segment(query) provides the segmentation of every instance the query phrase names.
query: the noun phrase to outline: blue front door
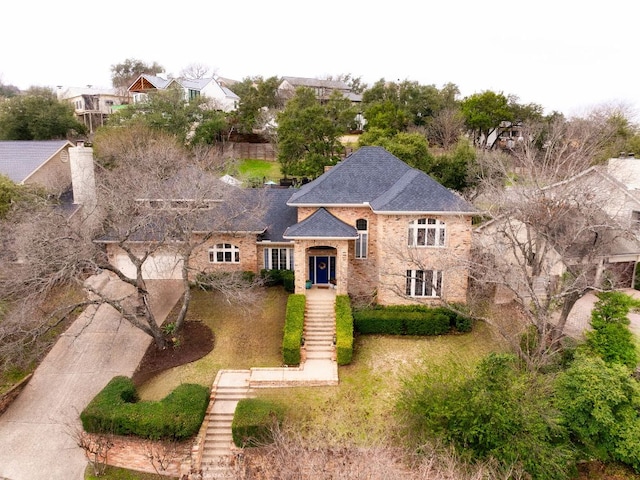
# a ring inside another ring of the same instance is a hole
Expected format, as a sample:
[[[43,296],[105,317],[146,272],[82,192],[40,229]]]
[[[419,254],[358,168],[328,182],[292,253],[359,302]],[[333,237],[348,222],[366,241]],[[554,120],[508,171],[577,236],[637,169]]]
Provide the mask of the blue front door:
[[[335,257],[331,256],[309,256],[309,266],[310,278],[314,284],[328,284],[330,279],[335,278]]]

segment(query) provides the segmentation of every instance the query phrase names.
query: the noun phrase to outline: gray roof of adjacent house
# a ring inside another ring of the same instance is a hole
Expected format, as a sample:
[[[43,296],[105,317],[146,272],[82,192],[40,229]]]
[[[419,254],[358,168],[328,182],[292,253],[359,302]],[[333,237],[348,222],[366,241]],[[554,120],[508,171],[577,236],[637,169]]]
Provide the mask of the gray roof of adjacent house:
[[[300,222],[291,226],[285,231],[283,236],[285,239],[308,238],[339,239],[358,239],[358,231],[352,226],[347,224],[330,213],[324,208],[320,208],[312,214]]]
[[[476,213],[476,208],[461,197],[440,184],[423,172],[411,167],[381,147],[366,146],[358,150],[315,180],[301,187],[299,191],[292,195],[288,203],[292,206],[369,206],[375,213]]]
[[[14,182],[18,184],[25,182],[31,175],[61,150],[66,146],[73,146],[72,143],[66,140],[47,140],[45,141],[0,141],[0,173],[8,177]]]

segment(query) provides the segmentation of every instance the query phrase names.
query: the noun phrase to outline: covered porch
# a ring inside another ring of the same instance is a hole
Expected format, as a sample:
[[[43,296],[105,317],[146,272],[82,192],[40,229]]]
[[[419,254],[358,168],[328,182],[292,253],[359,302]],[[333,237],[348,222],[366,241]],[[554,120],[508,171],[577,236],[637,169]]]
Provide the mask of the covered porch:
[[[294,240],[295,293],[305,294],[308,288],[333,288],[338,295],[346,295],[348,291],[349,265],[349,247],[358,237],[358,232],[354,227],[345,223],[321,207],[308,217],[287,229],[282,238]]]

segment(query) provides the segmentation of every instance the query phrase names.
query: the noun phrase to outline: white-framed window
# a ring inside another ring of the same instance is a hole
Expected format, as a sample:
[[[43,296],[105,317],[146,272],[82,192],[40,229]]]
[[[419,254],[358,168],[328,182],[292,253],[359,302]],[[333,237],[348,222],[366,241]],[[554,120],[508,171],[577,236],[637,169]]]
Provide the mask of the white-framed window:
[[[238,247],[234,245],[226,243],[220,243],[209,249],[209,259],[210,263],[240,263],[240,252]]]
[[[428,246],[441,247],[445,246],[445,238],[446,236],[445,223],[440,220],[433,218],[419,218],[409,223],[408,234],[408,246]]]
[[[358,232],[359,237],[356,241],[355,250],[355,258],[359,259],[363,259],[367,258],[368,250],[368,221],[365,219],[357,219],[356,222],[356,228]]]
[[[406,270],[406,295],[413,297],[429,297],[434,298],[441,297],[442,285],[442,271],[432,270]]]
[[[294,253],[293,248],[264,248],[264,268],[268,270],[294,270]]]

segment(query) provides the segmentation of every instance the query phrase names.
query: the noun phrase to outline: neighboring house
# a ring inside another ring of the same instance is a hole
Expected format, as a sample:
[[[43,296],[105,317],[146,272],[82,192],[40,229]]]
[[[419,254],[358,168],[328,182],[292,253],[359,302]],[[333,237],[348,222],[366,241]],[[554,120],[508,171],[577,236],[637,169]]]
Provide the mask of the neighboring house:
[[[47,140],[45,141],[0,141],[0,173],[10,178],[14,183],[22,185],[39,185],[51,193],[60,194],[71,187],[71,173],[69,165],[69,148],[75,146],[68,140]]]
[[[91,148],[84,146],[84,142],[79,142],[77,146],[66,140],[48,140],[44,141],[0,141],[0,173],[8,177],[15,183],[21,185],[32,185],[44,188],[46,192],[59,198],[60,202],[58,206],[70,217],[82,209],[83,215],[96,207],[95,184],[93,165],[93,152]]]
[[[134,103],[141,103],[146,101],[149,92],[174,88],[182,90],[185,101],[189,101],[197,97],[201,96],[211,101],[216,109],[227,112],[236,110],[240,100],[238,96],[222,83],[213,78],[190,79],[178,78],[165,78],[146,74],[142,74],[136,79],[128,89],[133,99]]]
[[[558,230],[565,231],[575,225],[586,222],[583,234],[575,238],[574,246],[563,245],[563,255],[552,252],[548,256],[538,275],[531,270],[535,291],[544,296],[544,285],[555,285],[567,271],[567,262],[590,262],[593,266],[591,284],[598,285],[604,280],[613,281],[616,287],[633,288],[638,263],[640,259],[640,181],[640,161],[633,158],[610,159],[606,165],[593,166],[565,181],[546,187],[552,201],[554,189],[560,192],[560,198],[576,204],[575,214],[567,219],[567,225],[557,225]],[[530,263],[513,257],[514,252],[519,252],[520,248],[513,248],[514,240],[522,246],[531,244],[531,254],[535,255],[535,232],[532,226],[526,226],[513,218],[500,217],[486,222],[475,229],[475,234],[483,252],[497,255],[510,260],[511,264],[520,266]],[[509,302],[510,297],[502,288],[495,293],[497,297]],[[512,289],[518,289],[516,283],[522,280],[522,275],[517,274],[509,283]],[[580,199],[588,199],[588,206],[581,204]],[[511,235],[512,239],[502,238],[504,233]],[[526,290],[527,286],[522,284],[519,291]],[[580,217],[584,214],[590,217]]]
[[[295,270],[295,292],[304,294],[307,280],[317,287],[336,288],[336,293],[367,297],[381,304],[397,304],[411,302],[466,302],[467,273],[471,244],[471,217],[477,213],[473,206],[420,171],[412,168],[380,147],[363,147],[313,181],[298,189],[269,188],[237,189],[232,201],[224,201],[215,209],[203,213],[202,232],[214,230],[213,235],[192,254],[190,268],[197,272],[281,270]],[[168,248],[157,257],[149,259],[145,274],[157,278],[178,278],[182,267],[180,258]],[[116,243],[104,238],[112,262],[121,266],[131,275],[133,267]],[[225,209],[241,204],[264,206],[248,219],[226,214]],[[217,212],[218,218],[207,225],[207,214],[213,219]],[[224,225],[220,218],[229,219]]]
[[[68,101],[74,106],[76,118],[88,128],[90,133],[93,133],[96,128],[103,126],[110,115],[121,105],[128,103],[128,97],[123,97],[117,94],[117,90],[110,88],[100,88],[89,86],[85,87],[70,87],[64,88],[59,86],[57,92],[57,98],[62,101]]]
[[[308,78],[284,76],[278,88],[278,93],[286,99],[290,98],[295,94],[295,90],[299,87],[304,87],[312,89],[315,93],[316,97],[321,103],[327,101],[334,91],[338,91],[355,104],[361,103],[363,95],[352,92],[349,86],[344,81],[328,80]]]
[[[362,95],[351,91],[351,89],[344,81],[316,79],[312,78],[294,77],[284,76],[278,88],[278,94],[286,101],[293,97],[297,88],[302,87],[308,88],[314,91],[317,99],[322,103],[326,103],[329,99],[333,92],[338,91],[345,97],[349,99],[353,105],[359,108],[362,101]],[[360,110],[355,119],[359,130],[363,129],[366,122]]]

